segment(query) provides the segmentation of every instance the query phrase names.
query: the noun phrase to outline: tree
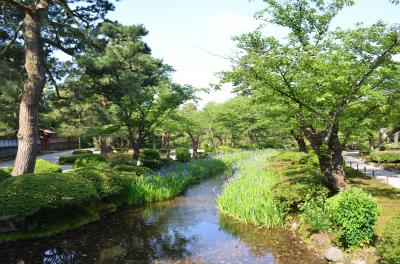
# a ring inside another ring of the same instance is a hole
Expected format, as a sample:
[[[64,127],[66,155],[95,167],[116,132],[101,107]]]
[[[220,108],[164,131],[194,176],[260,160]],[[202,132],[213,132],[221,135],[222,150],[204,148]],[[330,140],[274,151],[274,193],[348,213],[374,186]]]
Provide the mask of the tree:
[[[34,169],[37,149],[38,135],[38,107],[46,81],[46,74],[51,75],[46,63],[54,50],[58,49],[70,55],[74,54],[82,47],[83,28],[91,28],[98,19],[104,18],[106,12],[114,8],[108,0],[89,0],[85,1],[73,0],[69,1],[61,0],[52,1],[44,0],[27,1],[9,0],[0,0],[2,8],[0,12],[1,30],[4,42],[8,42],[0,52],[0,56],[4,55],[12,48],[14,44],[23,42],[25,49],[25,64],[26,78],[22,92],[19,113],[18,150],[14,168],[12,174],[15,176],[27,173],[32,173]],[[71,3],[75,5],[74,9],[69,8]],[[22,39],[18,36],[22,29]]]
[[[150,49],[142,39],[148,33],[143,26],[125,26],[115,23],[104,23],[98,30],[93,32],[92,48],[76,60],[85,73],[79,79],[79,83],[85,83],[87,90],[105,97],[112,105],[111,111],[115,113],[117,118],[125,125],[128,131],[129,139],[134,151],[133,158],[138,159],[140,149],[147,137],[153,134],[155,128],[175,109],[184,102],[194,98],[195,89],[187,85],[179,85],[171,82],[169,75],[172,69],[161,61],[152,57]]]
[[[260,17],[266,15],[273,16],[267,20],[286,28],[289,32],[286,40],[280,40],[272,36],[264,37],[260,29],[237,38],[238,46],[241,50],[240,58],[233,61],[234,65],[232,71],[225,73],[224,78],[245,89],[260,90],[268,90],[283,104],[290,108],[295,115],[300,125],[299,129],[303,132],[319,159],[320,167],[331,190],[335,192],[346,188],[342,163],[342,149],[339,139],[340,122],[346,109],[353,104],[365,102],[373,98],[372,94],[381,90],[380,80],[387,78],[387,71],[395,69],[396,63],[390,58],[399,51],[399,32],[397,28],[387,26],[379,22],[370,27],[357,26],[353,29],[343,30],[339,28],[333,31],[329,30],[330,23],[337,13],[347,4],[353,1],[321,1],[317,0],[283,1],[266,0],[267,7],[264,12],[259,13]]]

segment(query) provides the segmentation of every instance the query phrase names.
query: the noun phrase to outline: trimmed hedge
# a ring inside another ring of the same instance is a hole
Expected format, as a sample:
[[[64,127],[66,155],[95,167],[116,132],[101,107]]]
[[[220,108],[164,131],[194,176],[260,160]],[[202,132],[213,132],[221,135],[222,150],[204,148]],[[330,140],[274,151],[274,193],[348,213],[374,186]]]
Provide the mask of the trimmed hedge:
[[[1,169],[0,170],[0,182],[7,179],[12,177],[13,176],[9,173]]]
[[[113,169],[117,171],[128,172],[133,172],[137,174],[139,176],[144,176],[149,175],[154,173],[154,171],[149,168],[145,167],[132,166],[126,165],[117,165],[119,166],[115,166]]]
[[[130,173],[117,171],[106,167],[99,168],[92,166],[88,166],[73,170],[72,173],[85,179],[89,180],[96,190],[98,195],[101,199],[118,196],[120,195],[129,188],[131,184],[135,181],[136,175],[135,173]]]
[[[89,150],[85,150],[79,149],[77,150],[73,150],[72,154],[74,155],[83,154],[93,154],[93,151]]]
[[[387,163],[400,163],[400,151],[374,151],[372,152],[371,152],[370,156],[373,161]]]
[[[119,156],[114,156],[110,158],[110,166],[113,167],[119,166],[121,165],[132,166],[136,166],[137,161],[133,160],[132,156],[122,155],[117,155]]]
[[[400,215],[397,215],[391,220],[387,224],[382,235],[382,239],[379,244],[377,248],[377,252],[380,257],[383,264],[400,263]]]
[[[74,164],[73,162],[75,168],[83,167],[88,165],[100,163],[104,163],[106,162],[106,158],[104,156],[97,154],[89,154],[85,155],[80,155],[75,159]]]
[[[191,159],[191,154],[188,148],[177,148],[176,151],[176,160],[180,162],[189,162]]]
[[[32,216],[46,209],[58,209],[67,206],[71,207],[80,205],[88,201],[98,198],[96,190],[87,179],[70,174],[52,173],[47,174],[25,175],[10,178],[0,182],[0,216],[19,220],[23,220],[27,217]]]
[[[46,160],[39,159],[37,160],[36,160],[34,172],[35,174],[48,173],[60,173],[62,172],[62,168],[57,164],[50,162]]]
[[[160,158],[160,154],[159,150],[155,149],[143,149],[141,153],[140,154],[140,160],[159,160]]]

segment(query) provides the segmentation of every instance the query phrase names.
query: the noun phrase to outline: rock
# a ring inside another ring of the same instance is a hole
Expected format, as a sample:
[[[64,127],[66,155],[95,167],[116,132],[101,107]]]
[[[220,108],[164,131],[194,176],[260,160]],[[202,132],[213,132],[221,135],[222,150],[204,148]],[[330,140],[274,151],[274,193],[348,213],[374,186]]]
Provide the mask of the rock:
[[[352,260],[350,264],[366,264],[368,263],[364,260],[360,259],[354,259],[356,260]]]
[[[335,262],[342,262],[344,260],[343,251],[336,247],[331,246],[325,253],[324,256],[328,261]]]

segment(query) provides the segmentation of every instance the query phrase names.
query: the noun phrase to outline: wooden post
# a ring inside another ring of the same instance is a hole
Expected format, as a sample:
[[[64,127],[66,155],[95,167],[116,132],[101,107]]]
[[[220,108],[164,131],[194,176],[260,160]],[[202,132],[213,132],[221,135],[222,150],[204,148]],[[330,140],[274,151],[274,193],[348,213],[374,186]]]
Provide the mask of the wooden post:
[[[372,173],[372,177],[375,178],[375,171],[373,169]]]
[[[359,164],[357,163],[356,167],[357,165],[357,172],[359,169]]]
[[[367,171],[366,166],[364,166],[364,173],[368,172]]]

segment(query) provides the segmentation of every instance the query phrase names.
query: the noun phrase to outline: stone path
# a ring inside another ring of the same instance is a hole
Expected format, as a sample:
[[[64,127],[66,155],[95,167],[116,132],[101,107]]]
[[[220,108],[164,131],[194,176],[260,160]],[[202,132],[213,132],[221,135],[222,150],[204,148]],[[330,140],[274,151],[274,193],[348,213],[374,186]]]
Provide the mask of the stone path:
[[[36,158],[46,160],[54,163],[58,163],[58,158],[61,156],[67,155],[71,155],[72,154],[72,150],[68,150],[64,151],[61,151],[49,153],[42,155],[40,155]],[[14,164],[14,160],[10,161],[8,161],[0,162],[0,168],[7,168],[13,165]],[[61,165],[63,171],[70,169],[72,169],[72,166],[70,165]]]
[[[353,152],[343,152],[343,156],[347,166],[351,166],[353,169],[357,169],[362,172],[369,176],[375,176],[375,178],[397,188],[400,188],[400,173],[394,172],[377,166],[364,161],[359,158],[359,154],[358,150]]]

